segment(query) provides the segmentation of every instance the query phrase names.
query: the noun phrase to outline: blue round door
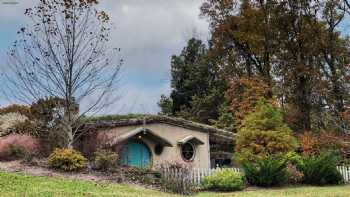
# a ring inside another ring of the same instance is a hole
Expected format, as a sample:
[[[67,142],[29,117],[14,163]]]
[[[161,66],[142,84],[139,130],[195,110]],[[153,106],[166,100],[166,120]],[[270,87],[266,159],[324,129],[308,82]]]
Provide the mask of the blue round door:
[[[140,142],[129,142],[122,153],[122,163],[129,166],[141,168],[145,168],[150,166],[151,156],[151,154],[147,146],[144,144]]]

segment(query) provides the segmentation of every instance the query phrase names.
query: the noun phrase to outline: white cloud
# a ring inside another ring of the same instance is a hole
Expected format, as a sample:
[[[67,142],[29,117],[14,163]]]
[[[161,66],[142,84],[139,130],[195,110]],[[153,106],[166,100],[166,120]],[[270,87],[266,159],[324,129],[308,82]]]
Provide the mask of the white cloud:
[[[195,34],[203,39],[207,39],[208,31],[208,25],[206,21],[199,18],[201,0],[129,0],[127,1],[116,1],[112,4],[108,1],[102,1],[101,8],[107,10],[116,27],[112,35],[114,44],[122,48],[122,54],[126,61],[125,66],[126,71],[122,78],[128,89],[126,93],[122,93],[122,98],[116,105],[119,110],[124,113],[155,113],[159,111],[157,104],[161,94],[169,94],[170,90],[170,81],[169,76],[171,55],[178,54],[185,45],[187,40]],[[129,84],[129,82],[135,84],[135,82],[128,79],[130,73],[143,73],[142,77],[134,86]],[[142,80],[147,81],[159,81],[158,85],[152,85],[144,88]]]
[[[131,113],[144,113],[148,114],[149,113],[154,114],[159,111],[157,103],[160,97],[160,92],[165,93],[169,93],[169,89],[168,84],[163,84],[158,87],[154,88],[148,88],[142,89],[131,86],[127,86],[121,89],[120,93],[121,97],[113,106],[104,112],[109,114],[120,113],[124,114]]]
[[[101,8],[107,10],[110,15],[112,20],[115,24],[116,28],[112,35],[114,43],[124,51],[123,53],[127,56],[137,53],[146,53],[149,57],[149,53],[158,53],[165,50],[172,52],[178,52],[184,45],[187,39],[191,37],[194,30],[203,37],[206,38],[208,31],[208,25],[206,21],[199,19],[199,7],[201,4],[201,0],[178,0],[174,1],[170,0],[150,0],[146,1],[142,0],[130,0],[126,1],[115,1],[115,3],[110,3],[110,1],[102,1]],[[165,66],[155,64],[151,66],[157,68]],[[139,66],[143,67],[143,65],[140,64],[131,66]],[[139,57],[138,61],[142,61]]]
[[[208,25],[206,21],[199,18],[199,8],[203,0],[100,0],[99,8],[106,10],[114,24],[115,28],[112,33],[112,37],[111,41],[115,47],[120,47],[122,50],[122,55],[125,60],[124,71],[122,78],[120,94],[122,97],[111,109],[109,113],[155,113],[159,111],[157,104],[161,94],[168,94],[170,91],[170,81],[169,76],[171,55],[180,53],[181,49],[185,46],[186,42],[194,33],[203,39],[207,39],[208,33]],[[0,25],[5,24],[20,24],[25,22],[24,12],[25,8],[33,6],[38,0],[16,0],[20,3],[16,5],[0,5],[0,18],[11,22],[0,21]],[[1,46],[0,42],[0,52],[2,53],[9,46]],[[11,30],[15,33],[19,26],[15,29]],[[0,31],[0,39],[4,35]]]

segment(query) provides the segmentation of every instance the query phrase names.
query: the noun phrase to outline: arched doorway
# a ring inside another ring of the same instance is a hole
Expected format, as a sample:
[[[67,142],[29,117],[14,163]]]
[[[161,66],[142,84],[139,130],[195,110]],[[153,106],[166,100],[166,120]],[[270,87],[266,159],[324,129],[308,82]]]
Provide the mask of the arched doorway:
[[[122,158],[122,164],[134,167],[143,168],[150,167],[151,163],[151,153],[149,149],[143,142],[137,141],[131,141],[126,144],[126,145],[123,151],[122,150],[122,155],[121,160]]]

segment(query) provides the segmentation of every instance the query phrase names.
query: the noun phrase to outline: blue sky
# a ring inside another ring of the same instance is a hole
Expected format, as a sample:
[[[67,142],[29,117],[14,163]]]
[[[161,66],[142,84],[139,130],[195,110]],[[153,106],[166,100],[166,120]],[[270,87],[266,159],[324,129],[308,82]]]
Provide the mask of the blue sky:
[[[208,38],[208,25],[205,20],[199,18],[199,10],[202,0],[100,0],[100,8],[106,10],[110,15],[115,26],[115,30],[113,30],[111,43],[116,46],[122,49],[121,55],[125,61],[121,77],[118,94],[120,98],[115,104],[103,112],[106,113],[157,113],[159,110],[157,103],[161,94],[169,94],[170,90],[170,59],[171,55],[180,53],[181,49],[185,46],[186,42],[190,37],[195,36],[205,40]],[[38,0],[10,0],[19,2],[16,4],[3,4],[4,0],[0,0],[0,66],[6,65],[6,52],[11,43],[16,39],[16,32],[27,20],[23,15],[24,9],[33,6]],[[6,105],[10,101],[0,97],[0,105]]]

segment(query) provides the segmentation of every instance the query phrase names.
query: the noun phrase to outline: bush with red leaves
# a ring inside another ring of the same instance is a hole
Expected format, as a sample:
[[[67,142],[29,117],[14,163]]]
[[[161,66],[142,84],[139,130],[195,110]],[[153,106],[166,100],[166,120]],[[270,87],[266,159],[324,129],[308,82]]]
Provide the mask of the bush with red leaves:
[[[0,138],[0,160],[12,160],[24,158],[26,155],[31,154],[29,155],[34,155],[38,154],[39,150],[39,141],[31,136],[27,135],[12,134],[5,137]]]

